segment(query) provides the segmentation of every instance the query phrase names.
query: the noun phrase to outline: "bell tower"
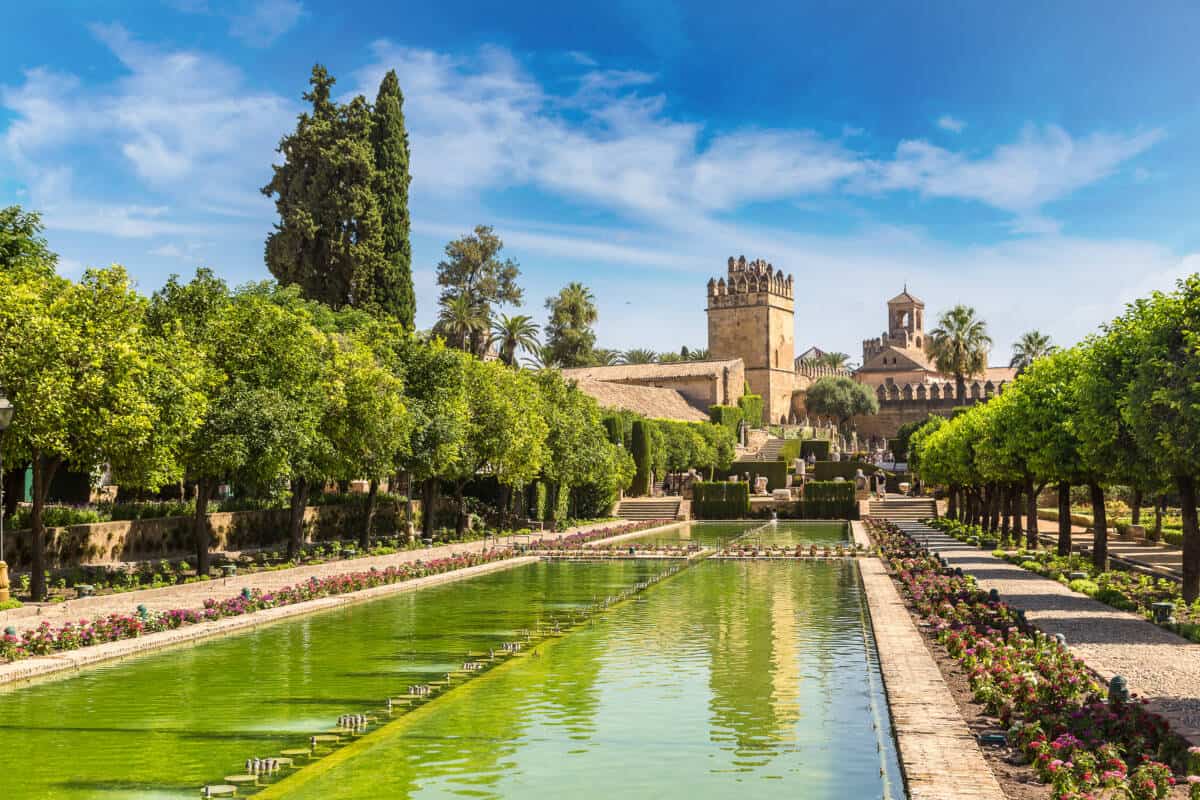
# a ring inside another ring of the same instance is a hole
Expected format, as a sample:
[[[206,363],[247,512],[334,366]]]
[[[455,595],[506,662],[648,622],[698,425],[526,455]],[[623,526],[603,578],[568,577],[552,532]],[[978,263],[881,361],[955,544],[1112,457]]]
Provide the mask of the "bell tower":
[[[923,328],[924,302],[909,293],[905,285],[902,293],[888,301],[888,338],[892,346],[908,349],[908,348],[920,350],[924,349],[925,337]]]
[[[760,259],[749,262],[742,256],[736,259],[729,257],[726,277],[710,279],[707,286],[708,345],[711,358],[716,360],[740,358],[744,362],[746,379],[751,391],[762,396],[766,421],[773,423],[785,422],[791,410],[791,396],[795,383],[794,350],[794,319],[793,278]]]

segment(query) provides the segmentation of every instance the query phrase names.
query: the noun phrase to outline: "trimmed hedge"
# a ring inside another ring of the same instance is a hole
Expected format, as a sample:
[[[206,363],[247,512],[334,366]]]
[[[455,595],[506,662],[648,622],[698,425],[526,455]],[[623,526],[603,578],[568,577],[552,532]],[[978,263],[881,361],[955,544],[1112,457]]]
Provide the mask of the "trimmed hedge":
[[[788,471],[788,464],[781,460],[776,461],[734,461],[730,468],[730,472],[740,477],[749,472],[752,480],[761,475],[766,476],[768,480],[768,491],[780,488],[785,488]]]
[[[760,428],[763,424],[763,416],[764,406],[762,396],[748,393],[738,399],[738,407],[743,412],[743,417],[751,428]]]
[[[801,457],[807,459],[811,452],[817,461],[828,461],[830,456],[830,441],[822,439],[810,439],[804,440],[801,444]]]
[[[744,417],[742,408],[737,406],[721,405],[713,405],[709,407],[709,414],[711,422],[726,428],[736,435],[739,424]]]
[[[804,498],[799,504],[798,514],[802,519],[855,519],[859,515],[854,482],[842,481],[814,481],[806,484],[804,490]]]
[[[881,469],[875,465],[860,461],[817,461],[813,466],[813,475],[817,481],[830,481],[838,476],[849,481],[853,480],[858,469],[862,469],[864,475],[870,477]]]
[[[798,439],[786,439],[780,450],[779,458],[789,465],[796,459],[801,457],[802,451],[802,440]]]
[[[631,454],[634,460],[636,471],[631,489],[631,493],[635,496],[644,496],[650,494],[651,468],[651,449],[652,423],[645,420],[634,420],[632,428]]]
[[[735,519],[747,517],[750,509],[749,494],[749,485],[744,482],[695,482],[692,487],[693,494],[692,511],[695,517],[703,519]]]

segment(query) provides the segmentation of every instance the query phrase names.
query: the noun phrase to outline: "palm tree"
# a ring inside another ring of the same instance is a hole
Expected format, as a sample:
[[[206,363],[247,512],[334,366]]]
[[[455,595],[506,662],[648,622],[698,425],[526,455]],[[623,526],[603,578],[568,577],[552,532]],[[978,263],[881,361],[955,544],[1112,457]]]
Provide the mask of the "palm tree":
[[[458,294],[442,300],[438,321],[435,327],[438,333],[442,334],[453,346],[465,351],[472,350],[472,337],[488,330],[488,319],[479,306],[472,302],[467,294]]]
[[[943,313],[939,320],[939,326],[929,333],[925,347],[938,370],[944,374],[954,374],[957,396],[960,402],[965,398],[967,377],[984,371],[992,340],[987,334],[985,322],[977,318],[973,308],[963,305],[958,305]]]
[[[516,354],[518,350],[533,352],[539,345],[537,337],[540,329],[530,316],[521,314],[510,316],[502,314],[492,323],[492,335],[490,344],[497,345],[500,359],[509,366],[517,366]]]
[[[820,365],[836,369],[842,369],[847,368],[850,357],[848,354],[841,352],[829,352],[824,354],[817,359]]]
[[[1033,330],[1023,334],[1013,346],[1013,355],[1010,361],[1010,367],[1015,368],[1019,374],[1026,370],[1035,360],[1050,354],[1057,350],[1056,346],[1052,344],[1049,335]]]
[[[639,348],[633,348],[622,353],[620,360],[622,364],[630,365],[649,364],[657,362],[658,355],[654,350]]]
[[[611,366],[619,364],[622,355],[619,350],[607,348],[595,348],[592,352],[593,364],[596,366]]]
[[[685,356],[679,353],[669,351],[658,354],[657,360],[659,364],[663,364],[678,363],[686,360]]]
[[[710,350],[707,348],[696,348],[694,349],[690,349],[687,355],[687,360],[694,361],[705,361],[710,359]]]
[[[536,345],[527,351],[531,354],[524,361],[524,366],[534,370],[551,369],[557,368],[561,366],[557,361],[554,353],[551,347],[547,345]]]

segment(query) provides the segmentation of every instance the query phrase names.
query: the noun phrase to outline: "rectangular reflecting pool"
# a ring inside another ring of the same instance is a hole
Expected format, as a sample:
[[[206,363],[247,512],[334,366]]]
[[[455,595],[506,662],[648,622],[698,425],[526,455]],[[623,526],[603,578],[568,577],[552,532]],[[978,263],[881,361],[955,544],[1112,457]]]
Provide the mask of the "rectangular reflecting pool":
[[[650,531],[643,535],[623,540],[641,544],[664,545],[694,544],[707,547],[718,548],[733,542],[756,543],[769,546],[816,545],[821,546],[849,543],[848,523],[840,521],[692,521]]]
[[[333,798],[683,797],[718,798],[742,791],[755,798],[901,798],[903,793],[856,564],[852,561],[800,562],[710,561],[683,570],[566,634],[439,697],[271,786],[258,797]],[[339,714],[380,713],[384,699],[460,666],[467,651],[487,651],[542,621],[632,586],[663,569],[661,562],[625,562],[533,564],[284,623],[202,645],[119,662],[68,679],[0,693],[0,798],[196,798],[201,787],[242,771],[246,758],[275,755],[333,727]]]

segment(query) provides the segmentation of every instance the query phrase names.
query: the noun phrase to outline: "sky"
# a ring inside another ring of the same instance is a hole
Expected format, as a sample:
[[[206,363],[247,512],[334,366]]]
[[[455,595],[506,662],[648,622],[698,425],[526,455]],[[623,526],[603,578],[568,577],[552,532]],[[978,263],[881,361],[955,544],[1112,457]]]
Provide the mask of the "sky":
[[[1065,346],[1092,332],[1130,301],[1200,269],[1200,61],[1200,7],[1190,2],[843,2],[549,2],[445,0],[435,3],[292,0],[176,0],[41,2],[8,6],[0,36],[0,205],[18,204],[41,212],[63,273],[76,277],[87,267],[121,262],[150,293],[170,275],[209,266],[232,283],[267,278],[262,245],[276,219],[272,200],[263,195],[279,139],[294,127],[311,67],[319,61],[338,79],[335,94],[373,98],[387,69],[399,73],[411,143],[413,248],[420,328],[436,318],[436,267],[446,242],[481,224],[493,225],[521,269],[525,312],[544,322],[544,299],[572,280],[584,282],[597,297],[599,346],[664,350],[705,346],[705,285],[735,255],[766,259],[796,279],[796,344],[861,355],[861,341],[884,331],[886,301],[904,286],[925,301],[929,320],[957,302],[975,307],[996,341],[992,363],[1006,363],[1015,337],[1039,328]]]

